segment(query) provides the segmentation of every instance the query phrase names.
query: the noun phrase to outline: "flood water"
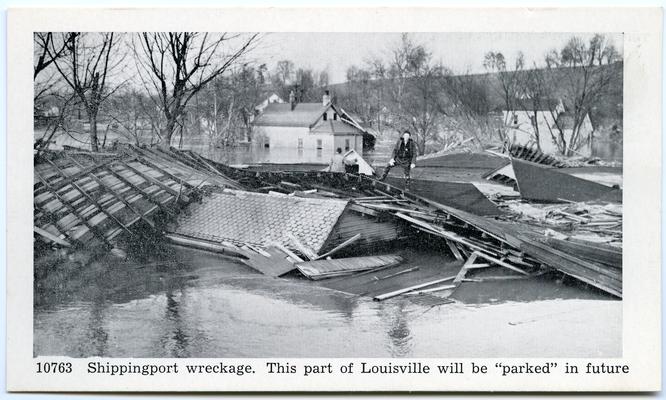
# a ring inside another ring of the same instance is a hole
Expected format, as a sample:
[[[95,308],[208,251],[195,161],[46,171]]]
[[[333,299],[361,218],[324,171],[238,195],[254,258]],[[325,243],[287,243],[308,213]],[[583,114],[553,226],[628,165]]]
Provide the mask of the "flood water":
[[[473,357],[617,357],[622,353],[622,303],[596,292],[558,281],[551,276],[527,280],[463,283],[453,295],[454,303],[441,304],[435,296],[401,296],[381,302],[324,288],[298,277],[275,279],[258,274],[244,265],[203,252],[178,248],[168,248],[146,261],[122,260],[109,256],[81,267],[72,262],[35,281],[34,352],[35,356],[58,355],[74,357]],[[248,148],[219,149],[204,144],[193,143],[186,146],[216,160],[231,164],[246,164],[258,162],[299,163],[326,163],[331,155],[274,149]],[[439,258],[421,249],[408,248],[399,250],[409,264],[440,262]],[[363,154],[369,163],[386,163],[392,141],[379,142],[375,152]]]
[[[168,248],[170,262],[156,261],[132,262],[109,257],[82,268],[54,271],[35,283],[34,354],[80,357],[463,357],[537,356],[542,357],[608,357],[621,355],[621,302],[580,288],[558,283],[552,278],[486,283],[464,283],[455,294],[456,302],[441,305],[430,296],[403,296],[379,302],[320,287],[312,282],[296,278],[269,278],[254,272],[248,267],[205,252],[180,248]],[[402,250],[407,262],[422,262],[415,250]]]

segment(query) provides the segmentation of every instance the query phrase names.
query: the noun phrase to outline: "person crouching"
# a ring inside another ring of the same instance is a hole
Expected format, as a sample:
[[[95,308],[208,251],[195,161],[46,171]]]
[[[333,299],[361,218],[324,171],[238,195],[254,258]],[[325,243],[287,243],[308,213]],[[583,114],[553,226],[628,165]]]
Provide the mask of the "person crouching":
[[[411,169],[415,168],[415,161],[417,152],[415,143],[411,138],[411,133],[406,129],[401,137],[396,144],[393,150],[392,157],[389,161],[382,174],[379,181],[384,181],[393,166],[401,166],[403,169],[405,180],[405,188],[409,189],[411,180],[410,173]]]

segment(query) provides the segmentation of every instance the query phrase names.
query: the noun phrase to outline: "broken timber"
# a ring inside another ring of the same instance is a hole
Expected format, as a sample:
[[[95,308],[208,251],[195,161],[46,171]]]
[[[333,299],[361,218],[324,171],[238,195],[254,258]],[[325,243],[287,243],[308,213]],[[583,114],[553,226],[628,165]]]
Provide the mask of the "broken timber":
[[[295,265],[302,274],[311,279],[316,280],[338,276],[346,275],[369,270],[376,270],[382,268],[386,268],[400,264],[403,258],[393,255],[380,255],[376,256],[355,257],[327,260],[321,260],[298,263]]]
[[[316,171],[266,172],[238,169],[204,158],[190,151],[166,150],[128,146],[117,154],[77,152],[64,157],[57,152],[47,152],[35,161],[34,207],[35,239],[56,246],[87,246],[101,243],[108,245],[115,236],[135,230],[135,224],[140,221],[152,229],[147,221],[154,221],[153,215],[161,211],[168,214],[177,214],[179,207],[201,198],[204,204],[211,200],[204,192],[207,187],[218,194],[223,187],[257,192],[278,191],[292,199],[306,200],[306,197],[287,196],[297,190],[309,197],[339,196],[341,202],[357,199],[353,205],[369,211],[347,226],[347,235],[324,243],[309,243],[304,236],[295,235],[316,253],[325,256],[361,233],[358,244],[400,237],[393,224],[400,223],[407,227],[412,226],[430,236],[445,239],[445,244],[457,258],[469,257],[475,250],[488,257],[526,272],[548,266],[616,296],[621,296],[622,280],[621,269],[614,267],[621,256],[621,250],[595,261],[596,248],[577,246],[577,251],[570,253],[571,244],[535,240],[544,239],[520,223],[504,223],[449,206],[362,175]],[[427,271],[421,268],[385,280],[410,277],[402,286],[376,288],[375,296],[402,289]],[[431,276],[421,276],[416,285],[441,279],[441,273],[427,273]],[[358,230],[368,225],[365,217],[379,220],[375,230],[362,232]],[[256,254],[269,253],[271,259],[270,243],[264,243]],[[372,290],[365,288],[354,291],[364,293]],[[221,244],[227,240],[215,239],[215,243]],[[290,255],[290,261],[299,261]],[[327,192],[319,195],[320,188]]]

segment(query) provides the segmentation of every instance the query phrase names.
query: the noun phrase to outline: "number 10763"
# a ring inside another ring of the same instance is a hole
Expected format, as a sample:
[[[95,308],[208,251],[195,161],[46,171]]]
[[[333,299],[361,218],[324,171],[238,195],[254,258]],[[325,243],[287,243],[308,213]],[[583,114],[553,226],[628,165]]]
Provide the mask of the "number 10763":
[[[72,364],[69,362],[37,362],[36,367],[37,365],[37,373],[72,373]]]

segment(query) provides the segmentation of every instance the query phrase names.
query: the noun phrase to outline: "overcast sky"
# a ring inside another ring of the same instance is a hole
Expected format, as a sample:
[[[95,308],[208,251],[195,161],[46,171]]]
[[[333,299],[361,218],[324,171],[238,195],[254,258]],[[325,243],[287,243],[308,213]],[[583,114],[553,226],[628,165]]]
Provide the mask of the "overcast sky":
[[[254,55],[258,62],[267,63],[272,71],[278,60],[291,59],[297,67],[312,68],[316,70],[328,70],[331,83],[344,82],[347,68],[352,65],[362,65],[367,58],[382,57],[400,42],[400,33],[272,33],[266,35]],[[526,66],[531,66],[533,62],[542,63],[545,53],[552,48],[560,49],[573,34],[588,40],[593,34],[555,33],[415,33],[411,35],[417,43],[424,44],[433,54],[434,60],[441,61],[455,73],[462,73],[468,71],[475,73],[485,72],[482,65],[484,56],[488,51],[501,51],[509,60],[513,61],[517,52],[521,51],[525,54]],[[622,34],[606,34],[607,35],[622,54]]]

